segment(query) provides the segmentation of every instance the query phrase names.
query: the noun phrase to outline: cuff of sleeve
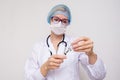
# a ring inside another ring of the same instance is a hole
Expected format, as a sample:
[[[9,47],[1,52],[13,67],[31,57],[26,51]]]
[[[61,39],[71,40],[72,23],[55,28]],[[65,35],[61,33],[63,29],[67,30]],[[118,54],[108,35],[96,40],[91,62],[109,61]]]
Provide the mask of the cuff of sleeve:
[[[97,79],[103,80],[104,76],[105,78],[106,73],[106,69],[104,64],[100,58],[98,56],[97,59],[95,63],[96,64],[91,65],[93,64],[88,64],[87,67],[91,73],[92,76]]]
[[[92,67],[101,65],[102,64],[103,64],[102,60],[97,56],[97,59],[95,63],[94,64],[90,64],[88,60],[88,66],[92,68]]]
[[[35,80],[45,80],[45,78],[41,73],[39,69],[35,72]]]
[[[106,73],[106,69],[104,64],[101,59],[97,56],[97,60],[96,60],[95,64],[91,65],[93,64],[89,64],[86,66],[90,69],[89,70],[93,69],[91,70],[97,70],[97,71],[101,72]],[[99,71],[99,70],[100,70],[101,71]]]
[[[88,56],[84,53],[80,55],[79,59],[81,62],[83,64],[87,66],[93,67],[99,65],[101,65],[103,63],[101,59],[97,56],[97,59],[95,63],[94,64],[90,64],[89,61],[89,60]]]
[[[87,60],[89,60],[87,55],[84,53],[80,53],[79,57],[79,61],[83,64],[85,65],[89,65],[89,61]]]

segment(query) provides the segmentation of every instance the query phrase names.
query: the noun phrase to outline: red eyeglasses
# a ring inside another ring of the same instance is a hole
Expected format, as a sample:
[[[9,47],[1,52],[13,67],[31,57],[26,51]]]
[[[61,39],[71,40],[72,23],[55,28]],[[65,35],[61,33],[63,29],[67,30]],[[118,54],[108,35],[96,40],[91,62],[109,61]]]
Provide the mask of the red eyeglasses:
[[[69,20],[67,19],[60,19],[59,17],[53,16],[51,19],[53,23],[57,24],[58,22],[59,24],[60,20],[63,25],[68,25],[69,24]]]

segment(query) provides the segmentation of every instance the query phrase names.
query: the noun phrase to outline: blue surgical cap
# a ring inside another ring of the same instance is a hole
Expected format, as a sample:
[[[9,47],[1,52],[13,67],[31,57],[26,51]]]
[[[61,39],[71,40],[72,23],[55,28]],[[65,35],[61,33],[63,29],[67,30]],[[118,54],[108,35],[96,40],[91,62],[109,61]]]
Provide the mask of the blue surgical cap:
[[[67,17],[69,21],[69,25],[71,21],[71,14],[69,9],[66,5],[62,4],[61,4],[54,6],[50,11],[48,14],[47,20],[50,25],[50,21],[52,17],[58,14],[61,14]]]

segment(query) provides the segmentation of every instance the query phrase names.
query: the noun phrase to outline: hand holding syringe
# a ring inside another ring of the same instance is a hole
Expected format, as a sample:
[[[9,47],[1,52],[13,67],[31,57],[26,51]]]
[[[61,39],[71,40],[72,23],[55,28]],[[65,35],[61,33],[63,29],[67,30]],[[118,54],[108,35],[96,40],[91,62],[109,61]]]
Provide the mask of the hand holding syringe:
[[[66,52],[65,50],[65,54],[69,53],[67,52],[74,50],[72,51],[80,52],[84,52],[88,55],[91,55],[93,52],[93,41],[87,37],[80,37],[78,38],[72,42],[70,46],[68,48]]]

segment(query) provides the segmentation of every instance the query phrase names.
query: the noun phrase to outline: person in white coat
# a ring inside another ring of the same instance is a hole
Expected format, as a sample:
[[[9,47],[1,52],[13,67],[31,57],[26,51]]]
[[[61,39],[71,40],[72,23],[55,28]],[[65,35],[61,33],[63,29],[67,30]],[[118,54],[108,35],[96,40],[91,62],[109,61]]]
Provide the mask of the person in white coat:
[[[68,24],[69,26],[71,22],[71,15],[70,10],[67,6],[63,4],[59,4],[52,8],[48,15],[47,20],[50,25],[51,33],[51,34],[42,41],[36,43],[33,49],[32,55],[27,59],[25,66],[25,80],[80,80],[79,68],[79,63],[81,63],[83,67],[86,71],[88,74],[90,80],[102,80],[105,78],[106,72],[104,64],[100,58],[98,56],[93,50],[93,41],[89,38],[84,36],[82,37],[74,38],[65,34],[65,32],[67,28]]]

